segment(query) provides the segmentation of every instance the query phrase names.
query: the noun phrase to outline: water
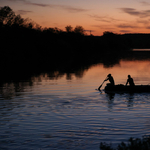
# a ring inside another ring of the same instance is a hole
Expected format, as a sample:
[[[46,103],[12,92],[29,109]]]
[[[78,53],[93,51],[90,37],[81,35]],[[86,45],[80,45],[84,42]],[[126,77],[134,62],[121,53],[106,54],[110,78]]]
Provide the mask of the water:
[[[150,93],[143,93],[127,94],[129,93],[109,95],[102,91],[102,93],[96,90],[103,81],[109,72],[113,75],[116,84],[125,84],[129,73],[133,78],[136,84],[150,84],[150,61],[121,61],[120,64],[110,68],[104,68],[102,64],[96,65],[88,69],[77,74],[63,75],[59,76],[58,72],[55,73],[56,77],[50,77],[45,74],[38,77],[33,77],[32,82],[26,81],[15,84],[13,83],[10,84],[6,83],[0,89],[0,150],[34,150],[32,149],[40,150],[54,150],[59,149],[64,150],[68,149],[75,150],[84,150],[82,149],[90,150],[92,149],[99,150],[100,142],[112,143],[114,147],[122,141],[126,141],[131,137],[140,138],[145,135],[150,135]],[[106,83],[102,87],[103,90]]]

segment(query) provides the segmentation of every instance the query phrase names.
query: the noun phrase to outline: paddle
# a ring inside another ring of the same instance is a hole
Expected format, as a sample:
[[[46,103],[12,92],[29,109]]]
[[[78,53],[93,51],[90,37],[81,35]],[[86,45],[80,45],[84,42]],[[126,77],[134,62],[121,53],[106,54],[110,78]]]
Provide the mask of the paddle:
[[[101,84],[98,89],[100,92],[100,89],[105,81],[105,79],[102,84]]]

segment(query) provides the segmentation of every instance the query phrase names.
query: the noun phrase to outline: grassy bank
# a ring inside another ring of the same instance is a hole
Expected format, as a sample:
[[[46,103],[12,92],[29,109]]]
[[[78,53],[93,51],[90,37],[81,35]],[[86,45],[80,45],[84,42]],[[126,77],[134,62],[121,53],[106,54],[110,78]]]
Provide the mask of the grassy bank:
[[[138,138],[134,139],[135,138],[131,138],[127,141],[129,142],[123,142],[119,144],[118,144],[117,148],[114,148],[110,145],[112,144],[101,143],[100,145],[100,149],[103,150],[150,150],[150,137],[148,136],[144,137],[142,139]]]

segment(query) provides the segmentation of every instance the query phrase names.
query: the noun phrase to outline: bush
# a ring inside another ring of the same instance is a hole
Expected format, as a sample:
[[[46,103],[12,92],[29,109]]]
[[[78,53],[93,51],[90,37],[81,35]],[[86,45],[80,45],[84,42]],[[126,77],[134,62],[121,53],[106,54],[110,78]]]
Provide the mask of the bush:
[[[130,138],[127,143],[123,142],[120,142],[122,143],[118,145],[116,149],[112,148],[111,144],[101,143],[100,144],[100,149],[103,150],[150,150],[150,136],[146,137],[141,138],[143,139],[138,138],[134,139],[135,138]]]

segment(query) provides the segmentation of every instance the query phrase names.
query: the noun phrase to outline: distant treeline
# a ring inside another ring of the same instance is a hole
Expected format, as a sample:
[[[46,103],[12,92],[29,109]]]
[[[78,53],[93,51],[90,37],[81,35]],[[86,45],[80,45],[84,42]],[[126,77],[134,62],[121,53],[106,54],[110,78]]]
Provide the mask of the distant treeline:
[[[63,31],[57,28],[43,28],[29,19],[23,19],[20,15],[16,15],[10,7],[6,6],[0,8],[0,40],[1,44],[0,57],[0,63],[1,71],[10,74],[16,72],[16,73],[21,72],[22,74],[38,72],[52,70],[74,70],[79,67],[88,65],[92,63],[103,62],[107,64],[112,64],[116,62],[122,53],[127,53],[138,44],[143,43],[143,35],[121,35],[115,34],[111,32],[104,32],[103,36],[89,36],[85,35],[85,29],[81,26],[76,26],[74,30],[70,25],[66,27],[66,31]],[[144,35],[148,42],[150,35]],[[150,43],[147,42],[147,46],[150,47]],[[142,39],[139,38],[142,37]]]

